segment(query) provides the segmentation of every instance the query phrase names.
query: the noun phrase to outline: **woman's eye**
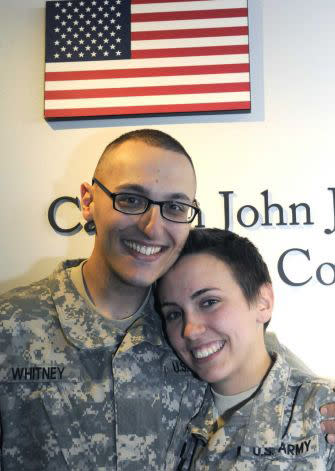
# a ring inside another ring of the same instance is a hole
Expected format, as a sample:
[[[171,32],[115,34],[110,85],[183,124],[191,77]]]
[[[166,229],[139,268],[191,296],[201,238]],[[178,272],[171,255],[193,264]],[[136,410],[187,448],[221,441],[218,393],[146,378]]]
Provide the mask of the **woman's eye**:
[[[203,307],[210,307],[218,303],[218,300],[214,299],[208,299],[206,300],[201,303]]]
[[[177,320],[181,316],[181,312],[179,311],[172,311],[164,314],[164,319],[165,317],[166,322],[171,322]]]

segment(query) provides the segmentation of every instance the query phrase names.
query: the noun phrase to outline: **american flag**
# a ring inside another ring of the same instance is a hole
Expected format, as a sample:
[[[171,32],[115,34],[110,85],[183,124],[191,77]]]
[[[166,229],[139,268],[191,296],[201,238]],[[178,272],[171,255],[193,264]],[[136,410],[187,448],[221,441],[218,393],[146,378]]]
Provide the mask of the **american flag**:
[[[168,113],[210,112],[240,110],[251,111],[250,91],[247,0],[91,0],[71,1],[46,1],[46,61],[45,84],[45,119],[109,116],[154,115]]]

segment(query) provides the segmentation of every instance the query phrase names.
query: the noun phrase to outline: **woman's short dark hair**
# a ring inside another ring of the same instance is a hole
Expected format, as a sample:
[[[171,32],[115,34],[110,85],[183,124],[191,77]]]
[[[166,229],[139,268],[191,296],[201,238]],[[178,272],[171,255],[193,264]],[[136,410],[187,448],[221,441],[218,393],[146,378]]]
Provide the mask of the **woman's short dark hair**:
[[[271,283],[271,280],[268,268],[257,248],[251,241],[232,232],[227,230],[212,228],[204,229],[192,229],[184,247],[180,254],[180,257],[193,254],[204,253],[208,253],[221,260],[229,267],[235,280],[240,287],[248,303],[252,303],[257,297],[262,284]]]

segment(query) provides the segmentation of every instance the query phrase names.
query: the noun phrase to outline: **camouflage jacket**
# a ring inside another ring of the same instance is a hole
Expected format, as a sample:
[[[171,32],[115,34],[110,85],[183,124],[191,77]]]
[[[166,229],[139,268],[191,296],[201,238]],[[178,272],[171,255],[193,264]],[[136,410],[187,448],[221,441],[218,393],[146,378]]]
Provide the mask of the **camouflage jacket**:
[[[187,425],[195,411],[198,411],[204,395],[205,385],[196,380],[174,355],[163,337],[159,316],[154,312],[152,299],[143,310],[143,316],[136,320],[124,335],[103,318],[93,312],[76,290],[67,270],[79,261],[69,261],[63,263],[50,277],[25,287],[14,290],[0,297],[0,383],[1,443],[0,467],[1,471],[98,471],[171,471],[176,467]]]
[[[335,470],[335,447],[328,444],[321,432],[319,407],[323,404],[334,401],[334,384],[327,380],[319,379],[291,367],[282,355],[276,355],[275,363],[259,389],[238,408],[232,409],[216,420],[214,418],[213,401],[210,388],[207,389],[203,405],[198,415],[194,418],[189,426],[190,438],[185,446],[179,469],[190,469],[194,471],[294,471],[326,471]]]

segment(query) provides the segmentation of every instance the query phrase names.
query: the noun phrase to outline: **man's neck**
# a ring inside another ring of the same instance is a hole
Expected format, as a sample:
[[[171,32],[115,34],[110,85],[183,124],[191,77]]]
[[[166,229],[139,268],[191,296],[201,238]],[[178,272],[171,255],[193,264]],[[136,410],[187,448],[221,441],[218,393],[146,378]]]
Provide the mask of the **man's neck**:
[[[144,301],[150,288],[132,286],[122,281],[103,263],[98,263],[92,255],[83,266],[83,277],[85,288],[89,297],[101,314],[108,319],[124,319],[134,314],[139,308]]]

